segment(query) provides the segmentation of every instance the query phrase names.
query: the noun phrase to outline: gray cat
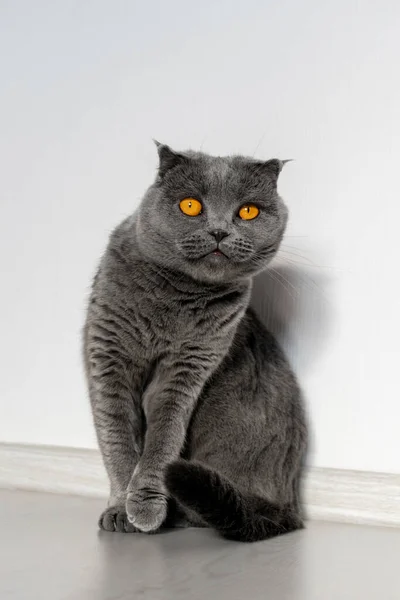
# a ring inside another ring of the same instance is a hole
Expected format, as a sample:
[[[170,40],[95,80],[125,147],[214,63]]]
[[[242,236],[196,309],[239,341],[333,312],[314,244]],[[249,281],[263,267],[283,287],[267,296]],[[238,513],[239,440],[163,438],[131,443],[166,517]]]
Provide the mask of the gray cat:
[[[108,531],[153,532],[164,526],[193,525],[214,527],[225,538],[254,542],[301,528],[300,483],[306,447],[307,432],[298,385],[278,345],[248,306],[253,276],[264,269],[278,250],[287,223],[287,210],[277,191],[277,179],[284,162],[274,159],[264,162],[242,157],[214,157],[190,151],[178,153],[158,143],[159,165],[157,177],[146,193],[137,211],[114,230],[94,280],[84,332],[84,354],[90,397],[99,444],[110,481],[109,505],[100,517],[99,527]]]

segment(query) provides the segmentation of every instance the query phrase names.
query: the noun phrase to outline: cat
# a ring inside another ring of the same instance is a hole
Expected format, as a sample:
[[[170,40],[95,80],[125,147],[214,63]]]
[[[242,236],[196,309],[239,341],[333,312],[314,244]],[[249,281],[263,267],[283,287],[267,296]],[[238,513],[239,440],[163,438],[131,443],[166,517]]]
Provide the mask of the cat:
[[[155,532],[162,527],[195,525],[213,527],[225,538],[247,542],[270,538],[302,527],[301,482],[307,443],[307,427],[298,384],[279,346],[249,306],[253,276],[266,268],[277,252],[286,227],[288,211],[277,191],[278,177],[284,162],[277,159],[262,161],[239,156],[217,157],[194,151],[177,152],[158,142],[159,168],[137,211],[113,231],[93,283],[84,330],[84,356],[90,399],[99,444],[110,482],[110,498],[98,524],[102,530],[125,532]]]

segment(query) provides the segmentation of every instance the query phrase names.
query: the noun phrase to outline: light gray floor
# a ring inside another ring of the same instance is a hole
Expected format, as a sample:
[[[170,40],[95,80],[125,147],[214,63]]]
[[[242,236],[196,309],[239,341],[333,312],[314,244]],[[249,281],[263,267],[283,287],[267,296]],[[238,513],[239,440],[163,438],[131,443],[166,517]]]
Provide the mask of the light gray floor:
[[[142,599],[157,600],[188,599],[227,600],[400,600],[400,530],[314,522],[304,531],[286,535],[274,540],[248,545],[225,541],[217,537],[212,531],[199,529],[183,530],[149,536],[142,534],[113,534],[96,531],[96,520],[104,504],[100,500],[26,492],[0,491],[0,600],[131,600]]]

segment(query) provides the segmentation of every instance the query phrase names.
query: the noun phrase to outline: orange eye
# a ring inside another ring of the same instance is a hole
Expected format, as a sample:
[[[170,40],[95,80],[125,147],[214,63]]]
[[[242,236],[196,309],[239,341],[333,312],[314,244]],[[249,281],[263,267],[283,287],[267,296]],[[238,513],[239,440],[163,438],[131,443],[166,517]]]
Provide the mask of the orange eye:
[[[240,218],[244,220],[250,220],[254,219],[258,216],[260,211],[259,210],[255,205],[245,205],[240,208],[239,214]]]
[[[180,208],[183,213],[189,216],[193,216],[194,217],[199,215],[202,211],[202,205],[199,201],[194,198],[189,197],[184,199],[180,202]]]

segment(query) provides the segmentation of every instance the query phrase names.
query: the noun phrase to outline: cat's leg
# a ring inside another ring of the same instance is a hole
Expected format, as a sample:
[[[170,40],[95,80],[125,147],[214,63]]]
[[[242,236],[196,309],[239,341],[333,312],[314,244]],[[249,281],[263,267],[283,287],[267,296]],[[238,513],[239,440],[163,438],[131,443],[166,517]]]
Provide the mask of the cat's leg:
[[[158,370],[146,391],[143,401],[143,406],[146,418],[146,434],[144,450],[129,485],[127,500],[127,510],[128,516],[133,525],[142,531],[152,531],[158,529],[165,520],[167,508],[167,494],[164,482],[165,467],[180,456],[185,440],[188,425],[199,395],[207,379],[218,365],[223,355],[216,355],[207,348],[207,352],[188,355],[183,352],[181,357],[174,360],[164,361],[162,368]]]
[[[255,351],[249,352],[237,345],[231,361],[226,361],[203,391],[198,407],[191,421],[189,443],[186,449],[190,462],[178,461],[167,469],[166,479],[169,491],[186,511],[190,510],[226,536],[249,541],[265,538],[302,528],[301,484],[307,445],[307,428],[300,395],[296,382],[285,363],[280,363],[278,372],[275,354],[275,370],[267,368],[272,358],[260,351],[259,361],[254,361]],[[272,527],[264,527],[264,523],[270,523]]]
[[[88,368],[89,391],[96,431],[103,459],[108,475],[110,483],[110,494],[108,506],[99,518],[99,528],[109,531],[134,532],[135,528],[128,520],[126,510],[126,501],[127,487],[140,457],[143,445],[143,428],[140,405],[133,400],[132,387],[127,375],[128,370],[122,359],[111,355],[97,348],[91,352]]]

